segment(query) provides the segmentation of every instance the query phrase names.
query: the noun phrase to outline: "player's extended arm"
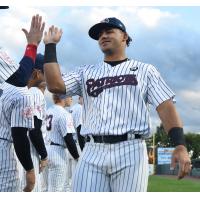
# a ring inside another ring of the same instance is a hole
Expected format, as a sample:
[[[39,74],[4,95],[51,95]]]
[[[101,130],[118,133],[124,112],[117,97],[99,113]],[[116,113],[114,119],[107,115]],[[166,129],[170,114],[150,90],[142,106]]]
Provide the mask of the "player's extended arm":
[[[175,168],[177,161],[179,164],[179,168],[178,179],[182,178],[190,172],[191,168],[191,163],[187,150],[185,146],[185,141],[183,133],[182,123],[180,118],[172,101],[173,100],[167,100],[159,105],[157,108],[157,111],[162,122],[165,130],[170,138],[172,142],[176,147],[173,153],[171,167]]]
[[[73,137],[72,133],[68,133],[64,138],[65,142],[70,153],[75,160],[76,160],[80,157],[79,156],[78,152],[77,147],[73,138]]]
[[[42,134],[41,128],[42,126],[42,120],[39,120],[35,115],[34,118],[34,129],[30,130],[29,132],[29,136],[31,141],[35,148],[37,152],[40,156],[40,172],[44,171],[43,170],[46,166],[48,162],[47,159],[47,152],[44,141]]]
[[[83,137],[80,133],[81,129],[81,125],[80,125],[76,128],[77,132],[77,133],[79,145],[81,149],[82,151],[85,145],[85,137]]]
[[[19,127],[12,127],[11,130],[13,141],[14,146],[16,154],[19,160],[23,167],[26,171],[26,185],[24,189],[24,191],[25,191],[29,192],[33,190],[35,183],[35,176],[33,164],[30,151],[30,144],[27,135],[27,128]]]
[[[48,90],[53,93],[65,94],[66,92],[65,85],[61,75],[59,64],[57,62],[56,49],[56,45],[60,40],[62,35],[62,31],[60,28],[60,31],[57,27],[51,26],[48,31],[49,32],[45,32],[44,39],[45,46],[44,65],[44,69],[45,77],[47,85]]]
[[[25,55],[24,56],[20,62],[20,65],[17,71],[6,80],[8,83],[18,87],[22,87],[26,86],[28,81],[30,77],[31,76],[35,61],[37,51],[37,47],[39,44],[42,38],[45,25],[44,21],[43,23],[42,21],[42,17],[38,15],[34,16],[33,15],[30,28],[29,33],[26,29],[22,29],[23,33],[24,32],[28,43],[25,51]]]

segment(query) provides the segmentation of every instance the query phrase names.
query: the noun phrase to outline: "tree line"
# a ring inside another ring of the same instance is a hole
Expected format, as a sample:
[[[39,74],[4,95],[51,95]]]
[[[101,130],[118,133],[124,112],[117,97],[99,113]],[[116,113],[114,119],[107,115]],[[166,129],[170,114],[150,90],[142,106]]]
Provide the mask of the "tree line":
[[[200,158],[200,134],[199,134],[188,132],[189,133],[185,133],[186,146],[188,151],[191,155],[191,159],[196,159]],[[162,123],[161,125],[157,127],[155,135],[155,147],[172,147],[172,145],[169,138],[164,130]],[[147,143],[147,147],[151,147],[153,144],[153,136],[146,141]]]

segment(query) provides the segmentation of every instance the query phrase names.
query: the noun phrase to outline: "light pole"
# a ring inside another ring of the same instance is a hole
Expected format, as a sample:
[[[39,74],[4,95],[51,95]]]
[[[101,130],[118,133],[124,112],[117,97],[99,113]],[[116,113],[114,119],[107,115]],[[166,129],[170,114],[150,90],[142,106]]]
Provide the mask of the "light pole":
[[[155,174],[155,155],[156,157],[155,150],[155,133],[153,133],[153,174]]]

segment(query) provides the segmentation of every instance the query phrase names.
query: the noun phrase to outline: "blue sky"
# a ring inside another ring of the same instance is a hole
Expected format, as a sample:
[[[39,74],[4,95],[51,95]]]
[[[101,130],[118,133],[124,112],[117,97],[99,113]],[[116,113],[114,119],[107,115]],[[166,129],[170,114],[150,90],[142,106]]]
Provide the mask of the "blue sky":
[[[133,42],[127,50],[127,57],[155,65],[161,73],[165,80],[176,94],[176,107],[183,121],[184,125],[186,131],[200,132],[200,125],[199,121],[200,117],[200,57],[200,28],[199,24],[200,14],[200,7],[182,7],[178,6],[172,7],[127,7],[93,7],[70,7],[64,6],[60,7],[56,6],[46,7],[41,6],[35,7],[21,7],[11,6],[9,10],[5,11],[1,11],[0,20],[0,25],[1,29],[0,36],[1,40],[0,45],[6,48],[10,55],[18,62],[23,54],[26,41],[21,29],[23,27],[28,28],[32,14],[40,13],[44,18],[47,23],[46,29],[53,24],[63,29],[63,36],[58,48],[58,60],[62,67],[62,71],[67,72],[71,71],[82,64],[89,64],[98,62],[103,59],[103,55],[99,49],[96,41],[90,39],[87,33],[89,28],[94,24],[107,17],[115,17],[119,18],[123,21],[127,28],[129,35],[133,38]],[[160,123],[155,111],[152,111],[152,118],[153,130]],[[43,43],[40,43],[39,51],[43,52],[44,48]],[[48,93],[46,98],[50,99]]]

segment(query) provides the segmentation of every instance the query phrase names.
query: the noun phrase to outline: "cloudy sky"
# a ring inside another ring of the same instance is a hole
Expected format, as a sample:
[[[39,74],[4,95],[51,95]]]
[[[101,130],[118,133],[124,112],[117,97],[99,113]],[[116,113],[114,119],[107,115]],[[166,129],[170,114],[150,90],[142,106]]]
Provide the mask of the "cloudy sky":
[[[173,89],[176,94],[176,107],[183,121],[186,132],[200,132],[200,55],[200,28],[199,24],[200,14],[200,7],[187,7],[173,6],[167,7],[163,6],[159,7],[139,7],[121,6],[109,7],[103,6],[99,7],[95,6],[82,6],[76,7],[70,6],[52,6],[48,7],[40,6],[28,6],[24,7],[10,6],[10,10],[0,10],[0,26],[2,31],[0,33],[0,46],[3,46],[18,63],[24,52],[26,41],[21,28],[28,28],[32,15],[37,13],[41,14],[46,22],[46,29],[53,24],[63,29],[63,34],[62,39],[58,47],[58,59],[63,72],[69,72],[76,68],[82,64],[90,64],[98,62],[103,59],[103,55],[99,49],[96,42],[88,37],[88,29],[94,24],[108,17],[116,17],[121,19],[126,26],[129,34],[133,39],[131,46],[127,50],[127,56],[143,62],[150,63],[157,67],[168,84]],[[153,130],[160,123],[155,111],[152,111],[152,118]],[[39,49],[40,53],[44,51],[44,46],[41,42]]]

